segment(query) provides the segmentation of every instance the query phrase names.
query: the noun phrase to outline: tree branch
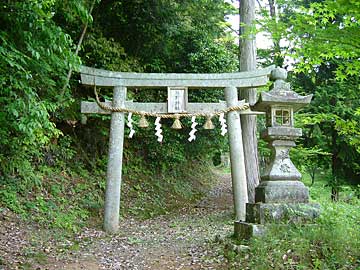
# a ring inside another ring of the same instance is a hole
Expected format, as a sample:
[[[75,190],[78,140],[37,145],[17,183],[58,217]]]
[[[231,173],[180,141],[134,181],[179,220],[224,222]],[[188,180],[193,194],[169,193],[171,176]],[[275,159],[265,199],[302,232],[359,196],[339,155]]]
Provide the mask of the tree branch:
[[[260,1],[258,0],[257,1],[257,2],[261,10],[263,8]]]
[[[82,43],[88,27],[88,21],[86,21],[82,32],[75,51],[75,56],[79,55],[78,54]],[[62,98],[68,85],[72,75],[73,69],[71,66],[68,72],[66,80],[62,89],[60,93],[60,96],[62,100]],[[96,2],[96,0],[93,0],[92,4],[90,8],[89,13],[91,15],[93,9]]]
[[[233,32],[237,34],[235,35],[239,35],[239,31],[235,29],[229,25],[226,26]]]

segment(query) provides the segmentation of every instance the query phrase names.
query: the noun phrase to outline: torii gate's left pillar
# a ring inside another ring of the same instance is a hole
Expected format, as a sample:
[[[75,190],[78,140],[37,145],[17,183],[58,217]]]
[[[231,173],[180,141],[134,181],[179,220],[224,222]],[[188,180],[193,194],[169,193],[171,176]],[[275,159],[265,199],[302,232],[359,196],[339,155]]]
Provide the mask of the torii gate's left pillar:
[[[120,198],[121,190],[122,168],[123,147],[124,139],[124,113],[116,112],[112,112],[111,117],[110,137],[109,144],[109,156],[108,160],[107,173],[105,201],[104,224],[104,230],[109,233],[113,233],[117,232],[119,224]],[[114,107],[125,107],[126,93],[126,87],[122,86],[115,86],[114,89],[112,105]]]

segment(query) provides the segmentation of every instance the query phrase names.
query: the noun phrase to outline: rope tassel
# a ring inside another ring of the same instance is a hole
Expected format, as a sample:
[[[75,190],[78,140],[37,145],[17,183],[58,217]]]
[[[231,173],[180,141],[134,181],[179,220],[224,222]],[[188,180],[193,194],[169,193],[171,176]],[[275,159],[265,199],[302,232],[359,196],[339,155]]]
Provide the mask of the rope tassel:
[[[146,128],[150,125],[149,124],[144,114],[142,114],[138,125],[140,128]]]
[[[212,122],[211,117],[212,119],[212,115],[208,115],[205,123],[203,127],[205,129],[213,129],[215,128],[213,123]]]
[[[182,129],[182,125],[179,118],[181,117],[177,115],[175,116],[175,120],[172,126],[170,127],[173,129]]]

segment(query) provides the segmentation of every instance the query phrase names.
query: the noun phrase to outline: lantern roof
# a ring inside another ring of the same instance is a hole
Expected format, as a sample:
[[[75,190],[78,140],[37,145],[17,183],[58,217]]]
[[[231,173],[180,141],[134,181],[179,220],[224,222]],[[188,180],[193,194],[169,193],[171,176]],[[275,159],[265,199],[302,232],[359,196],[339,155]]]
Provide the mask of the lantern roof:
[[[312,95],[302,96],[297,93],[291,89],[290,84],[285,81],[287,74],[286,70],[279,68],[275,68],[271,73],[271,78],[275,81],[272,90],[268,92],[261,92],[258,102],[254,106],[255,110],[262,111],[266,111],[270,107],[278,105],[279,106],[283,106],[292,107],[294,111],[297,111],[311,102]]]

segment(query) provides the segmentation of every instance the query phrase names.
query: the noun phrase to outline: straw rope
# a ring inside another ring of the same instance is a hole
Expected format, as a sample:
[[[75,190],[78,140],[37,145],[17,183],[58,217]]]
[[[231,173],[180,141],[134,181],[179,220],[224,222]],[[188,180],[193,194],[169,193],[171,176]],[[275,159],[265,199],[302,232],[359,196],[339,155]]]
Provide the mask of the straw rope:
[[[94,93],[96,98],[96,102],[100,108],[106,111],[115,112],[119,112],[130,113],[143,116],[154,117],[160,117],[166,119],[177,119],[187,117],[208,117],[219,116],[223,113],[225,114],[232,111],[241,111],[249,109],[249,104],[244,104],[240,106],[232,106],[222,110],[210,113],[199,112],[197,113],[171,113],[173,114],[165,113],[166,114],[158,113],[154,113],[142,111],[132,110],[133,109],[124,108],[109,106],[103,103],[99,100],[99,97],[97,92],[96,85],[94,87]]]

